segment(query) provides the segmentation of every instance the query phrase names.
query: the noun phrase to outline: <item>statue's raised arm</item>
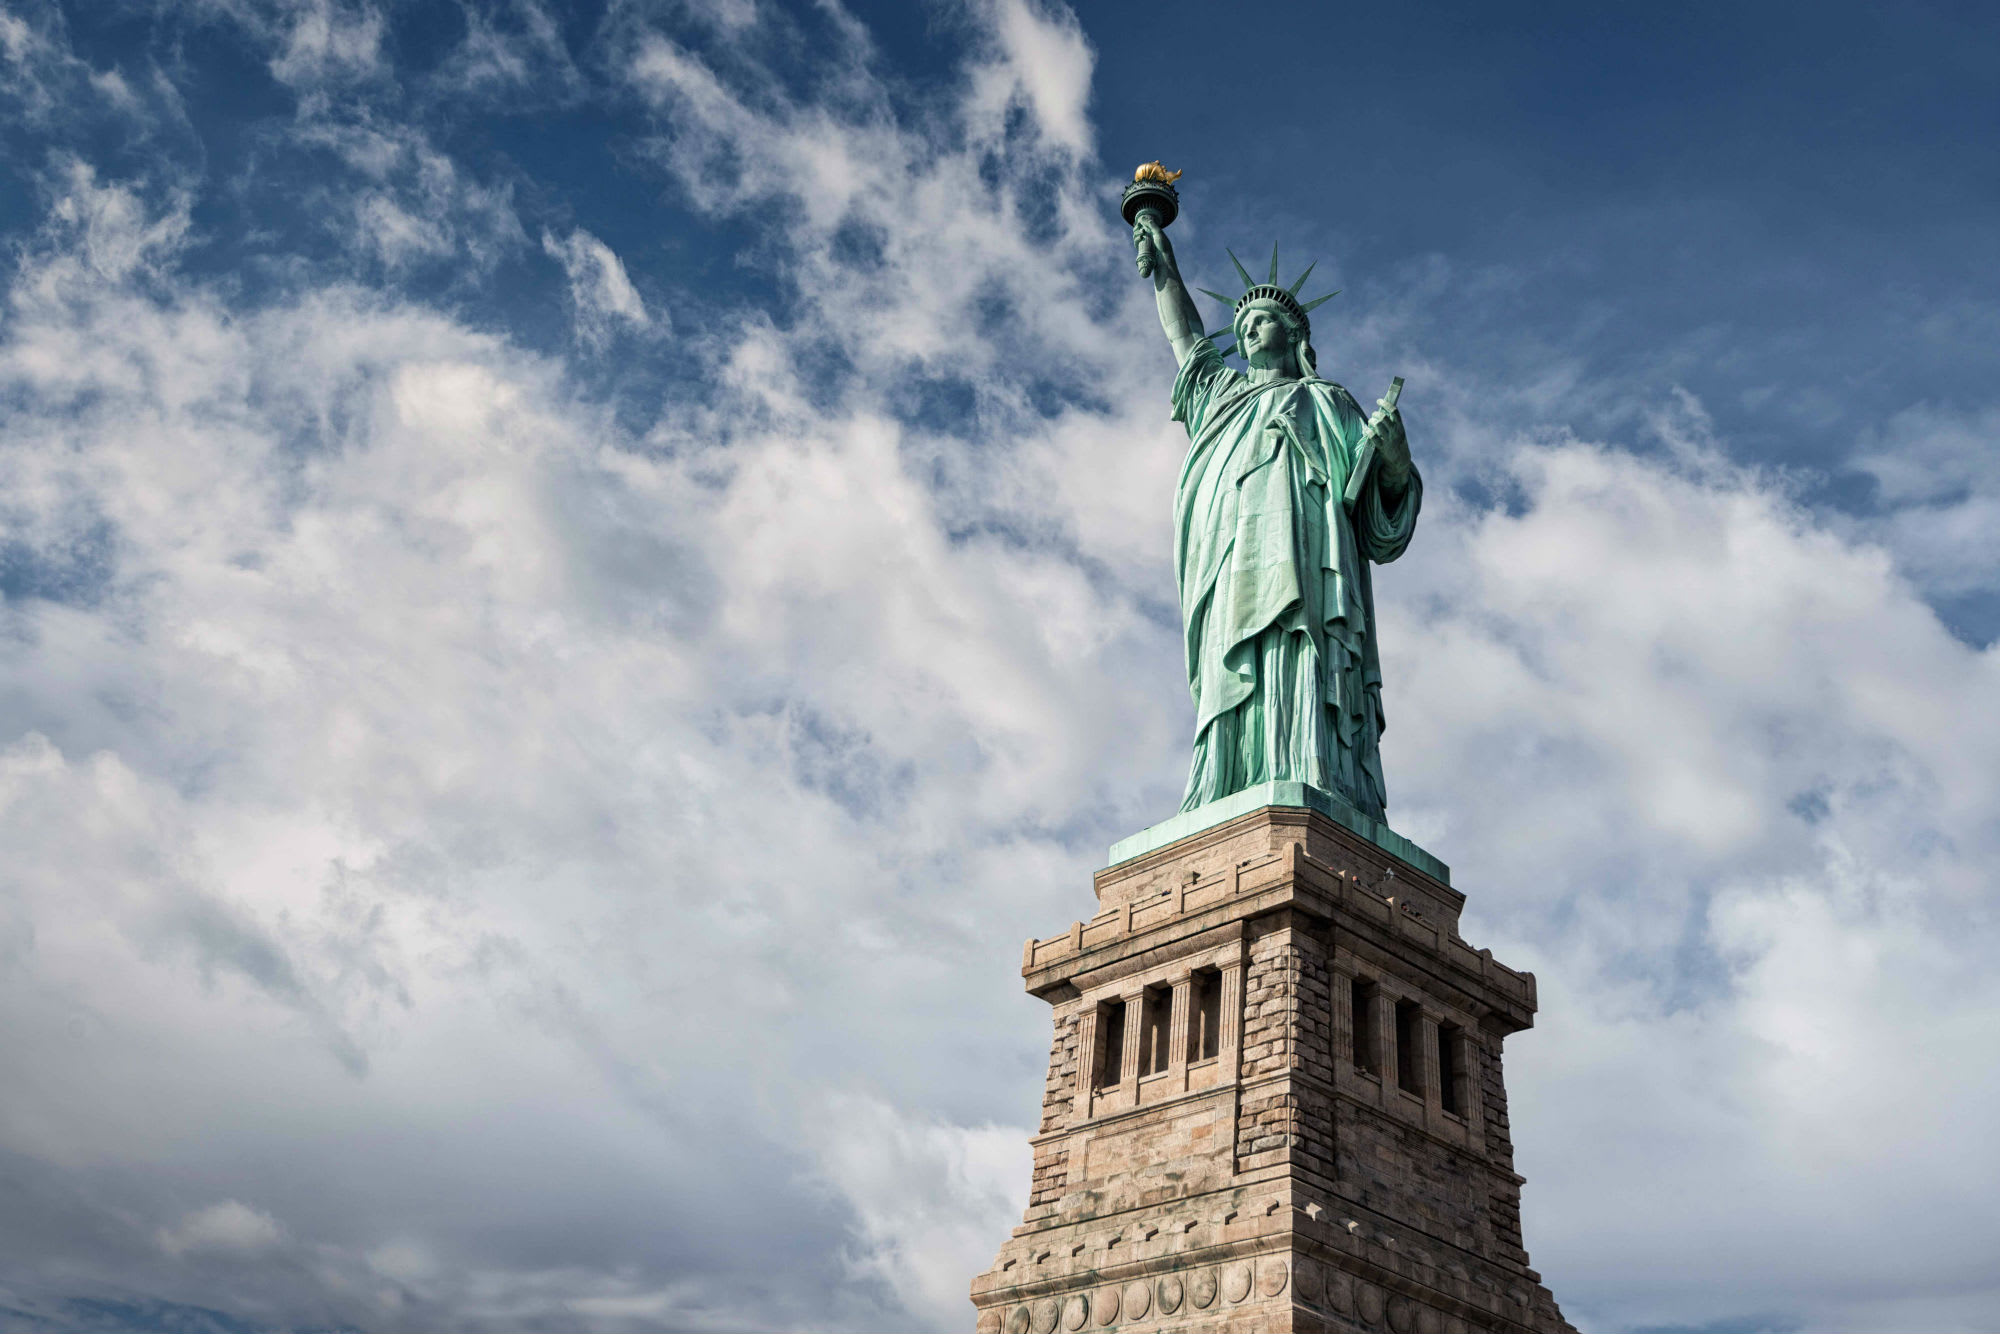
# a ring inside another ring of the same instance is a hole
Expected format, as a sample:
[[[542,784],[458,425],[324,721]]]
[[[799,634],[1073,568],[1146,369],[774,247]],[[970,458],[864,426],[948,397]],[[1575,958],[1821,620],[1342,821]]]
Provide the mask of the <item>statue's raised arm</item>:
[[[1178,361],[1184,364],[1202,333],[1199,315],[1182,279],[1165,228],[1177,216],[1178,198],[1172,184],[1182,172],[1169,172],[1157,162],[1141,165],[1124,198],[1124,213],[1131,226],[1139,273],[1154,284],[1160,320]]]

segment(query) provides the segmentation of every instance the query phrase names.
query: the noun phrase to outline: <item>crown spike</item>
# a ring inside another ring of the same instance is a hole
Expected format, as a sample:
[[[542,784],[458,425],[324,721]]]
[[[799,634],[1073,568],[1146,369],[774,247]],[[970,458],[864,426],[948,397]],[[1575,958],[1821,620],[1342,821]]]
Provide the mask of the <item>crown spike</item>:
[[[1303,309],[1308,312],[1336,296],[1340,294],[1341,288],[1337,290],[1303,304]]]
[[[1290,295],[1297,297],[1299,291],[1316,266],[1317,261],[1315,259],[1291,286],[1287,289]]]
[[[1233,306],[1235,299],[1205,288],[1198,288],[1203,294],[1227,306]]]
[[[1238,258],[1226,247],[1225,249],[1243,282],[1246,291],[1256,285]]]
[[[1278,243],[1274,241],[1267,282],[1270,285],[1276,285],[1278,277]]]

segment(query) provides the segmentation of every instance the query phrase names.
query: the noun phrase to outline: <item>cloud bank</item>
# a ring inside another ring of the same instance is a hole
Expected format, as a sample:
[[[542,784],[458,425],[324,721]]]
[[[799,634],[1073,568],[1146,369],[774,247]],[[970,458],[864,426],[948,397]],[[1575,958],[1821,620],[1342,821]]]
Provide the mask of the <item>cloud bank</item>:
[[[265,153],[317,167],[312,226],[267,247],[257,288],[214,259],[203,206],[244,182],[107,164],[50,128],[35,220],[16,237],[0,334],[0,1013],[17,1075],[0,1086],[0,1306],[66,1328],[121,1310],[206,1310],[271,1328],[918,1329],[962,1326],[965,1288],[1022,1208],[1046,1019],[1013,977],[1015,942],[1081,915],[1103,846],[1172,809],[1188,740],[1165,519],[1179,453],[1163,402],[1170,369],[1093,160],[1091,43],[1072,14],[1019,0],[959,12],[952,77],[913,93],[851,15],[619,8],[582,42],[527,0],[469,21],[429,84],[398,78],[388,18],[368,4],[203,5],[185,20],[249,45],[292,100]],[[1790,477],[1737,463],[1692,396],[1630,401],[1631,439],[1580,439],[1552,417],[1565,398],[1452,361],[1424,320],[1434,272],[1318,335],[1326,366],[1410,366],[1412,424],[1434,502],[1409,558],[1382,573],[1391,819],[1457,867],[1473,938],[1541,976],[1544,1018],[1510,1050],[1530,1245],[1572,1317],[1596,1327],[1979,1328],[2000,1306],[1985,1253],[2000,1157],[1977,1133],[2000,1109],[1991,873],[2000,845],[2000,657],[1947,634],[1924,596],[1979,561],[1982,418],[1899,417],[1931,454],[1884,445],[1877,476],[1903,506],[1869,527],[1815,513]],[[660,282],[513,170],[452,149],[447,114],[507,86],[620,109],[631,167],[687,216],[743,232],[777,303]],[[168,98],[74,53],[62,23],[42,12],[0,20],[12,96],[53,128],[101,113],[171,138]],[[548,300],[507,320],[467,315],[463,295],[537,264]],[[657,361],[671,384],[642,410],[602,386],[618,359]]]

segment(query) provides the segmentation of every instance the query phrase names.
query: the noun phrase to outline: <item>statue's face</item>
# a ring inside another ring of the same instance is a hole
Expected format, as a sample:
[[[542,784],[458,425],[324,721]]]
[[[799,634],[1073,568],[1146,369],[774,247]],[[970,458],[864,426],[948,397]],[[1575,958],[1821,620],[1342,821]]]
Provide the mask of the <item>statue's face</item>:
[[[1292,335],[1285,320],[1273,309],[1253,305],[1245,313],[1239,323],[1241,345],[1247,361],[1254,367],[1285,365],[1290,357]]]

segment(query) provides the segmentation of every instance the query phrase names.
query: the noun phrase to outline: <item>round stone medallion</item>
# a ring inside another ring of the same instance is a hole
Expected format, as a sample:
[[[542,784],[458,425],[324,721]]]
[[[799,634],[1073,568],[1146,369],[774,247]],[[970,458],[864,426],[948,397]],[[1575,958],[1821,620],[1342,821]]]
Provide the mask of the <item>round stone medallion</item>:
[[[1044,1299],[1033,1308],[1032,1323],[1033,1334],[1053,1334],[1057,1327],[1059,1316],[1059,1309],[1054,1299]]]
[[[1364,1323],[1370,1326],[1380,1326],[1384,1315],[1384,1296],[1381,1290],[1371,1283],[1363,1282],[1358,1285],[1357,1301],[1359,1312]]]
[[[1028,1307],[1019,1305],[1007,1317],[1005,1325],[1006,1334],[1029,1334],[1032,1317]]]
[[[1121,1303],[1120,1294],[1117,1288],[1106,1288],[1098,1291],[1092,1295],[1091,1304],[1098,1326],[1108,1326],[1116,1322],[1119,1318]]]
[[[1063,1324],[1069,1331],[1076,1331],[1082,1329],[1088,1321],[1089,1313],[1089,1303],[1086,1297],[1080,1294],[1070,1298],[1063,1308]]]
[[[1160,1278],[1156,1285],[1157,1306],[1163,1315],[1171,1315],[1180,1308],[1184,1294],[1184,1289],[1181,1279],[1173,1274]]]
[[[1258,1262],[1255,1269],[1256,1286],[1259,1294],[1265,1297],[1275,1297],[1284,1291],[1289,1275],[1289,1266],[1283,1258],[1271,1257]]]
[[[1319,1262],[1309,1257],[1300,1257],[1293,1266],[1293,1282],[1296,1295],[1302,1300],[1318,1304],[1323,1298],[1323,1271]]]
[[[1397,1334],[1411,1334],[1415,1321],[1415,1310],[1413,1304],[1405,1297],[1397,1296],[1389,1300],[1387,1307],[1387,1317],[1390,1328]]]
[[[1461,1317],[1454,1315],[1445,1318],[1443,1329],[1445,1334],[1469,1334],[1468,1327]]]
[[[1247,1263],[1238,1263],[1230,1266],[1225,1270],[1223,1282],[1223,1294],[1230,1303],[1240,1303],[1248,1298],[1252,1283],[1251,1269]]]
[[[1122,1292],[1121,1306],[1125,1319],[1129,1321],[1143,1319],[1149,1312],[1152,1300],[1151,1291],[1144,1281],[1136,1281],[1127,1285]]]
[[[1189,1285],[1190,1299],[1195,1307],[1205,1309],[1209,1307],[1216,1301],[1218,1289],[1216,1274],[1213,1269],[1202,1269],[1192,1276]]]
[[[1354,1309],[1354,1286],[1352,1277],[1344,1271],[1334,1269],[1328,1273],[1325,1286],[1327,1303],[1336,1311],[1342,1314],[1352,1314]]]
[[[1003,1313],[994,1307],[979,1311],[976,1324],[976,1334],[1002,1334],[1003,1324]]]
[[[1417,1324],[1418,1334],[1443,1334],[1443,1321],[1440,1313],[1430,1306],[1422,1306],[1418,1309]]]

